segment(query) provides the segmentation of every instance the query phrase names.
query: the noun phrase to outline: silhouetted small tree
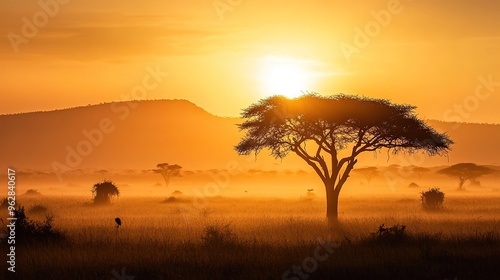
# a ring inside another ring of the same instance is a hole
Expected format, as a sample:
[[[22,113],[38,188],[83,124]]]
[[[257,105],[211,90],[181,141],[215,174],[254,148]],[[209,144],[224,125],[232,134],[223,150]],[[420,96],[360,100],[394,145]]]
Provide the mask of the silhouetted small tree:
[[[106,170],[100,170],[96,172],[100,174],[103,176],[103,180],[106,180],[106,176],[109,172]]]
[[[378,168],[376,167],[366,167],[364,168],[358,168],[353,170],[354,173],[358,173],[363,175],[366,179],[369,185],[372,179],[372,178],[379,174]]]
[[[340,192],[357,162],[357,158],[361,153],[377,151],[384,148],[395,154],[401,151],[409,152],[424,151],[430,156],[446,154],[453,142],[446,135],[439,133],[418,118],[414,112],[415,106],[394,104],[387,100],[345,95],[341,94],[326,97],[315,94],[309,94],[293,99],[289,99],[283,96],[274,96],[260,101],[243,110],[242,117],[247,119],[239,126],[240,130],[245,130],[246,134],[235,149],[241,155],[257,154],[264,149],[268,149],[274,158],[284,158],[291,152],[297,155],[313,168],[322,181],[326,191],[327,216],[330,223],[338,220],[338,204]]]
[[[313,191],[314,193],[314,189],[307,189],[307,197],[312,197],[310,198],[315,197],[315,193],[314,195]]]
[[[182,169],[183,168],[179,165],[175,164],[171,165],[167,163],[159,163],[161,164],[157,164],[157,169],[152,170],[156,173],[157,173],[161,174],[165,181],[165,186],[168,187],[170,182],[171,177],[180,177],[180,169]]]
[[[105,181],[98,183],[94,184],[93,189],[92,187],[93,201],[96,204],[108,204],[111,202],[111,198],[114,196],[118,197],[120,193],[119,190],[115,184],[111,181]]]
[[[459,189],[463,190],[464,183],[468,180],[474,184],[479,184],[478,178],[484,175],[491,174],[494,170],[490,168],[483,166],[479,166],[473,163],[459,163],[443,169],[439,170],[437,173],[459,178]]]
[[[430,169],[423,167],[414,166],[412,169],[412,172],[417,175],[418,179],[420,180],[423,175],[424,174],[430,172]]]

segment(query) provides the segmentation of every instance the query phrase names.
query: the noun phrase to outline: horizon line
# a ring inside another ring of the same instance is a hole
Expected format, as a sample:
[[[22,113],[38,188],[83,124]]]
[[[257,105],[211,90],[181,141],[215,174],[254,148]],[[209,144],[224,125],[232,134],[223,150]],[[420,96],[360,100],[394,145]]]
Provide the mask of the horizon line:
[[[224,118],[242,118],[238,116],[223,116],[210,112],[206,109],[199,106],[195,103],[190,100],[182,98],[169,99],[163,98],[165,99],[150,99],[130,100],[110,101],[98,103],[69,107],[52,109],[45,110],[29,111],[20,112],[12,113],[8,113],[0,114],[0,117],[5,116],[13,116],[26,114],[47,113],[54,112],[63,111],[82,108],[99,106],[117,103],[134,102],[143,102],[166,101],[184,101],[189,103],[213,116]],[[426,121],[434,121],[453,124],[467,124],[490,125],[500,125],[500,123],[480,122],[455,122],[447,121],[436,119],[423,119]]]

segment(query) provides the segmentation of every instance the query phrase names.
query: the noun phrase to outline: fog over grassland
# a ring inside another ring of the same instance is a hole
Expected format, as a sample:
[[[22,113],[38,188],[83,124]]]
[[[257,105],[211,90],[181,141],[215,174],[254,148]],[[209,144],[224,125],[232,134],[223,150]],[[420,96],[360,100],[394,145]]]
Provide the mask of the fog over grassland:
[[[243,135],[236,126],[244,120],[214,116],[186,100],[158,100],[102,104],[48,112],[39,112],[0,116],[0,130],[9,131],[9,137],[0,138],[3,170],[16,169],[16,215],[21,218],[16,232],[19,244],[16,259],[21,279],[48,279],[43,271],[51,270],[50,279],[108,279],[113,276],[132,275],[140,279],[300,279],[300,275],[316,279],[327,279],[333,275],[339,279],[381,279],[386,276],[413,279],[484,279],[496,273],[500,235],[498,208],[500,197],[500,151],[496,148],[500,135],[500,125],[440,122],[431,120],[426,121],[439,132],[448,134],[455,143],[447,156],[429,157],[420,153],[394,155],[386,150],[363,154],[340,193],[338,219],[334,225],[325,222],[326,196],[324,186],[316,173],[294,153],[281,160],[273,159],[265,149],[257,155],[239,156],[233,149]],[[8,209],[8,200],[1,200],[1,207]],[[440,197],[435,204],[431,204],[432,195]],[[7,178],[7,172],[0,172],[0,176]],[[469,168],[464,176],[461,167]]]

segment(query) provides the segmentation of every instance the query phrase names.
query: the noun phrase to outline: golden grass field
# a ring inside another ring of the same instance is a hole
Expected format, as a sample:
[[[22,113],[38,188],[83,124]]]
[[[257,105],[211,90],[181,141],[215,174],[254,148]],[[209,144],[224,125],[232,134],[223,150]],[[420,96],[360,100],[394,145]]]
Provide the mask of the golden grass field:
[[[307,275],[307,279],[453,279],[498,279],[500,255],[500,195],[448,195],[445,200],[445,208],[441,211],[429,212],[422,209],[418,196],[360,197],[340,197],[340,224],[332,229],[326,225],[324,199],[320,197],[312,198],[282,199],[242,197],[238,198],[213,197],[203,200],[191,197],[181,197],[175,202],[165,203],[161,197],[120,197],[108,206],[92,206],[88,197],[42,196],[17,198],[26,209],[30,219],[43,219],[43,214],[29,214],[29,208],[36,204],[43,204],[54,217],[54,226],[68,237],[66,242],[43,245],[20,245],[17,252],[17,279],[114,279],[113,269],[119,273],[123,268],[137,279],[304,279],[296,275],[283,276],[284,272],[312,255],[320,240],[328,240],[342,244],[324,261],[318,262],[318,267]],[[408,235],[415,237],[412,241],[397,243],[369,242],[370,236],[383,223],[387,226],[399,224],[406,226]],[[210,225],[229,235],[207,241],[202,239]],[[114,217],[121,217],[122,225],[117,231]]]

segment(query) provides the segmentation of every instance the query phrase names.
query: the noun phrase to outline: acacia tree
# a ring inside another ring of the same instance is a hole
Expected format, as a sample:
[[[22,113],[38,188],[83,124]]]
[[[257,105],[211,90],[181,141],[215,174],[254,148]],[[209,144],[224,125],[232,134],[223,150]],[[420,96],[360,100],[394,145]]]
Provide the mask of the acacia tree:
[[[422,176],[426,173],[430,172],[430,169],[423,167],[414,166],[412,169],[412,172],[416,174],[419,180],[420,180]]]
[[[110,173],[106,170],[100,170],[96,172],[102,175],[104,180],[106,180],[106,174]]]
[[[378,168],[376,167],[366,167],[364,168],[357,168],[353,170],[353,172],[361,174],[366,178],[368,185],[369,185],[373,177],[374,177],[379,174]]]
[[[468,180],[473,184],[479,185],[478,177],[492,173],[494,170],[484,166],[479,166],[473,163],[459,163],[443,169],[439,170],[437,173],[459,178],[459,189],[462,190],[464,183]]]
[[[169,185],[170,179],[173,177],[180,177],[180,169],[182,169],[182,167],[176,164],[171,165],[167,163],[161,163],[157,164],[157,169],[152,170],[156,173],[157,173],[161,174],[165,181],[165,186],[168,187]]]
[[[335,222],[338,218],[338,201],[340,192],[355,165],[359,154],[385,148],[394,153],[405,151],[411,153],[421,150],[432,156],[448,153],[452,142],[446,134],[440,134],[416,117],[413,106],[393,104],[387,100],[345,95],[341,94],[325,97],[314,94],[309,94],[293,99],[288,99],[282,96],[273,96],[254,104],[243,110],[242,117],[247,120],[239,125],[240,130],[245,130],[246,134],[235,148],[240,155],[247,155],[253,152],[257,154],[267,147],[275,158],[284,158],[292,151],[314,169],[325,186],[327,215],[329,222]]]

